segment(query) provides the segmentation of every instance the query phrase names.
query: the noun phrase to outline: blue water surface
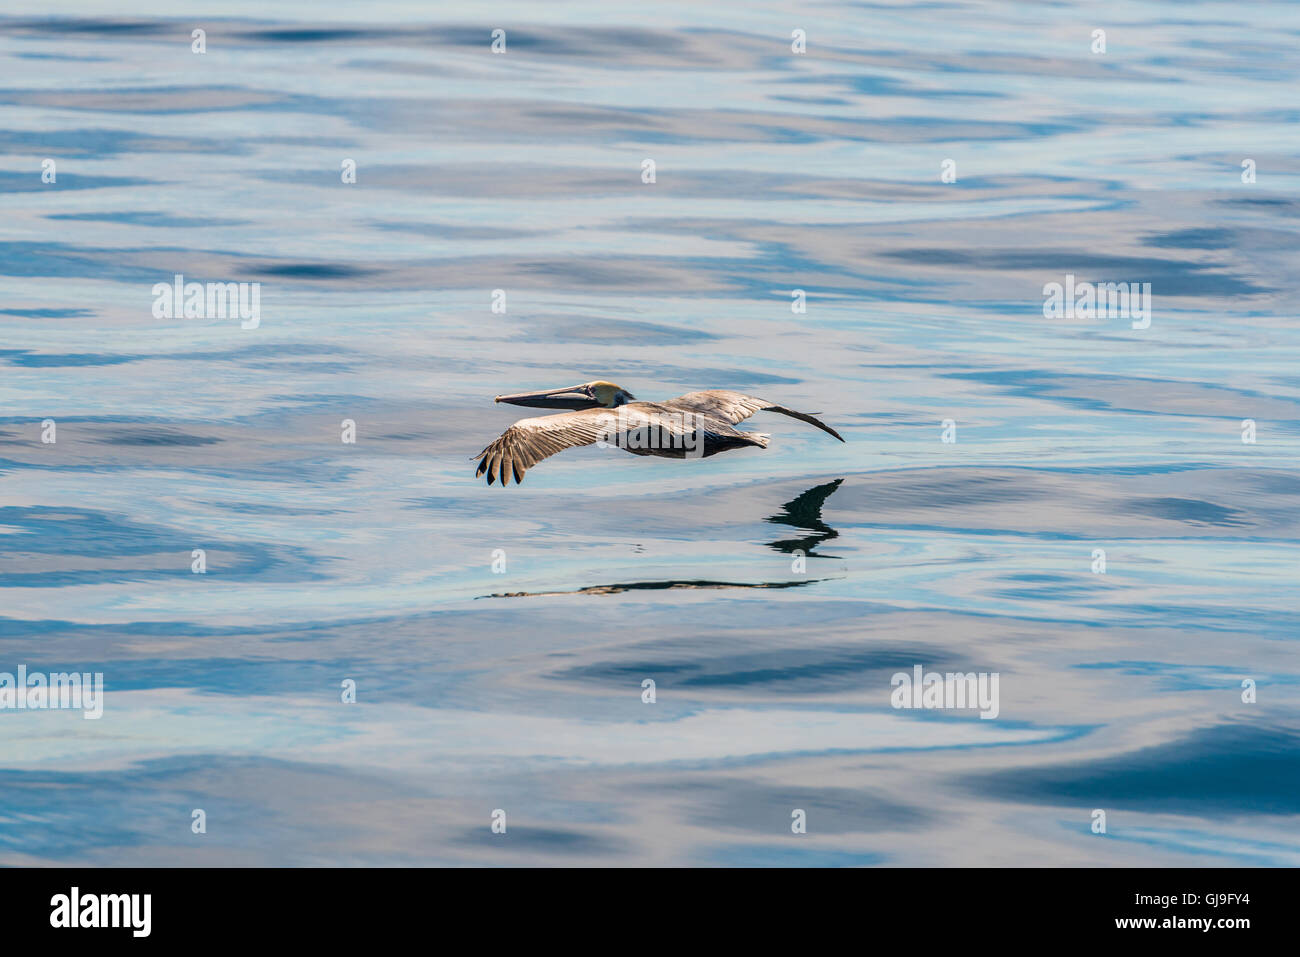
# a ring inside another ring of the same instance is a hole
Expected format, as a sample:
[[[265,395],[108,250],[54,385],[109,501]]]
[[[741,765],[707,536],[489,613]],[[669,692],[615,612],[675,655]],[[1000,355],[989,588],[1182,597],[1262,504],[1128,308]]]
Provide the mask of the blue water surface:
[[[118,14],[91,0],[11,5],[0,18],[0,672],[103,672],[104,712],[0,710],[0,865],[1294,865],[1300,862],[1300,475],[1300,195],[1300,5],[1246,2],[684,3],[171,2],[140,0]],[[823,416],[847,442],[768,413],[741,426],[772,434],[771,446],[686,462],[583,447],[544,462],[507,490],[475,480],[473,455],[521,415],[494,395],[606,378],[647,400],[727,387]],[[891,676],[924,669],[999,674],[1000,714],[893,709]],[[1044,318],[1044,285],[1074,281],[1151,283],[1150,325],[1126,317]],[[260,282],[260,319],[155,317],[155,284]]]

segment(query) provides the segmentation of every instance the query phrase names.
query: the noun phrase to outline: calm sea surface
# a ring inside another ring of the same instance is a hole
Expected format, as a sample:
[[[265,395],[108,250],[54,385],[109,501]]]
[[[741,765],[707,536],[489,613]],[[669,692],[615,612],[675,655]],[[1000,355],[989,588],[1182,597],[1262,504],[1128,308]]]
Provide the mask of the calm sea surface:
[[[1238,3],[657,3],[651,4],[185,3],[18,2],[0,15],[0,672],[103,672],[104,712],[0,710],[0,864],[1294,865],[1300,863],[1300,275],[1300,5]],[[769,413],[749,421],[772,445],[684,463],[591,448],[565,452],[505,490],[474,480],[471,456],[525,412],[494,395],[608,378],[645,400],[728,387],[824,416],[847,443]],[[891,708],[891,676],[915,668],[999,674],[999,714]],[[260,283],[260,325],[229,318],[155,318],[153,285],[185,281]],[[1150,282],[1150,326],[1124,318],[1044,318],[1044,284]]]

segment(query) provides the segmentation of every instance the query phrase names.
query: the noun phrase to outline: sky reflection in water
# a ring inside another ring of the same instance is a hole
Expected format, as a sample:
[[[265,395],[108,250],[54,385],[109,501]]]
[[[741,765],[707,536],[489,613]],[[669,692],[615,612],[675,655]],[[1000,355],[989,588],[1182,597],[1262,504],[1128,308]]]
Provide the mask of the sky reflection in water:
[[[350,5],[224,1],[201,12],[147,0],[119,20],[80,0],[0,26],[0,669],[104,671],[106,714],[0,712],[0,864],[1300,864],[1296,574],[1300,519],[1296,187],[1300,185],[1295,6],[1250,4],[828,4],[793,17],[784,4],[497,5],[491,13],[411,2]],[[704,388],[735,388],[820,414],[848,439],[844,446],[792,420],[756,417],[773,445],[698,461],[651,460],[593,448],[565,452],[505,491],[474,481],[472,455],[518,416],[493,395],[607,378],[650,400]],[[1001,674],[1000,717],[890,709],[890,675],[914,666]],[[151,288],[178,273],[196,281],[260,281],[263,322],[153,319]],[[1043,319],[1043,284],[1078,279],[1152,283],[1153,321]],[[492,809],[508,809],[508,835],[490,834]],[[1108,835],[1089,833],[1092,809],[1108,810]],[[808,811],[808,835],[789,833],[794,807]],[[497,26],[509,31],[505,57],[487,50]],[[193,807],[207,810],[208,834],[189,833]],[[808,54],[789,53],[793,28],[808,31]],[[1088,52],[1094,28],[1108,29],[1107,54]],[[206,27],[208,53],[190,53],[193,27]],[[338,703],[343,678],[357,681],[357,704]],[[208,574],[190,573],[192,548],[206,549]],[[791,289],[807,290],[807,315],[790,312]],[[339,443],[340,420],[357,422],[357,444]],[[339,182],[342,159],[357,160],[357,184]],[[44,157],[58,160],[57,184],[40,182]],[[1258,682],[1258,703],[1241,703],[1242,678]],[[57,445],[39,441],[44,418],[57,420]],[[508,290],[506,315],[488,309],[495,288]],[[1107,574],[1091,573],[1093,549],[1107,550]],[[1257,421],[1258,442],[1242,444],[1241,420]],[[1241,183],[1242,159],[1256,160],[1258,182]]]

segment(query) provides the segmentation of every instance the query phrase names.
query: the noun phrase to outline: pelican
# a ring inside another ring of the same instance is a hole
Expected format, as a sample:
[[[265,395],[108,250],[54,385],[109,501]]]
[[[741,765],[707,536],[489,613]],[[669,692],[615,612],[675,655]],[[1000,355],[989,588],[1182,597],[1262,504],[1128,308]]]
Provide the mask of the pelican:
[[[598,380],[560,389],[496,396],[495,402],[528,407],[571,410],[563,413],[519,420],[475,457],[480,459],[475,478],[485,475],[488,486],[498,479],[504,487],[512,477],[520,485],[527,470],[546,458],[569,448],[594,444],[615,445],[635,454],[677,458],[705,457],[744,446],[768,447],[768,434],[737,431],[733,426],[759,411],[771,411],[807,422],[843,442],[841,435],[815,417],[740,392],[721,390],[693,392],[659,403],[641,401],[613,382]]]

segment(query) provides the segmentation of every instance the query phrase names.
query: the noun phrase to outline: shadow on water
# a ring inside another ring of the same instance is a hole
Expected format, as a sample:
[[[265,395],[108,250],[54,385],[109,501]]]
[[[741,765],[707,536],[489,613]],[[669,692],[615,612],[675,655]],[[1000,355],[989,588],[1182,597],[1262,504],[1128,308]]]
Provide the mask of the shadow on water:
[[[781,514],[768,517],[765,521],[789,526],[815,533],[801,538],[781,540],[768,543],[768,547],[787,554],[802,550],[809,557],[839,557],[816,555],[814,548],[824,542],[838,537],[838,532],[823,522],[820,512],[826,500],[845,480],[841,478],[832,482],[813,487],[783,505]],[[730,582],[700,579],[661,580],[589,586],[577,589],[552,591],[497,593],[477,597],[482,598],[533,597],[586,594],[615,594],[637,590],[760,588],[790,588],[804,586],[829,579],[812,579],[753,582]]]
[[[666,580],[599,585],[570,590],[539,592],[494,593],[479,598],[536,597],[581,594],[615,594],[633,590],[704,589],[739,588],[789,588],[803,586],[827,579],[813,579],[794,581],[760,582],[753,583],[700,580]]]
[[[838,537],[838,532],[823,522],[821,512],[826,499],[837,490],[845,479],[841,478],[832,482],[820,485],[807,490],[782,506],[783,513],[769,517],[765,521],[810,531],[815,533],[802,538],[783,540],[770,543],[769,547],[785,553],[800,551],[811,557],[839,558],[839,556],[823,556],[814,554],[814,548],[824,542]]]

